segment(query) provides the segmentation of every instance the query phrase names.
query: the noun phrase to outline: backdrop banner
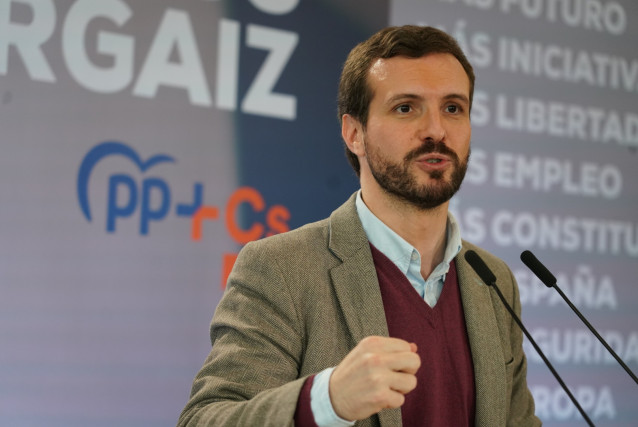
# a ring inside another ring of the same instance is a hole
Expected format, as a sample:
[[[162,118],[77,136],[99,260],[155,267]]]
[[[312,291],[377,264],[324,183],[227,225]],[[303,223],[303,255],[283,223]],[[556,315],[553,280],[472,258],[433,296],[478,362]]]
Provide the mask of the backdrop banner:
[[[473,110],[472,158],[465,184],[451,205],[466,238],[508,261],[520,284],[524,321],[593,421],[610,427],[636,424],[638,389],[553,290],[547,289],[517,260],[521,250],[530,249],[557,275],[559,284],[634,372],[638,370],[638,187],[638,54],[638,3],[631,0],[436,0],[153,0],[0,0],[0,241],[0,424],[4,426],[173,426],[188,397],[192,381],[210,349],[208,326],[237,253],[245,243],[326,217],[358,187],[358,180],[345,159],[336,112],[336,93],[341,66],[352,46],[386,25],[425,24],[445,29],[457,38],[475,67],[477,79]],[[544,425],[582,426],[582,418],[530,345],[528,379]]]

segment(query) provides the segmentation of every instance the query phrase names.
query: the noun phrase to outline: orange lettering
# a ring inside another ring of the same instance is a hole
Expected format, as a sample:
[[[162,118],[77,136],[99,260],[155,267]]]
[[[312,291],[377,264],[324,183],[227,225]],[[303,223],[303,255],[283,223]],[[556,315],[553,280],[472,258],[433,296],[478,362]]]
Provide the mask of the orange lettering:
[[[255,222],[248,230],[242,230],[236,222],[237,209],[241,203],[249,203],[253,208],[255,212],[260,212],[264,210],[265,204],[263,198],[258,191],[250,187],[241,187],[233,193],[229,199],[226,209],[226,225],[230,235],[234,240],[241,244],[247,243],[251,241],[259,239],[264,233],[264,225]]]
[[[285,206],[279,205],[274,205],[267,213],[266,218],[266,222],[270,230],[267,235],[269,236],[280,233],[286,232],[290,229],[287,223],[291,216],[289,210]]]
[[[201,206],[195,213],[192,218],[192,225],[191,234],[192,240],[196,241],[201,240],[202,236],[202,230],[203,226],[202,224],[204,220],[213,220],[218,218],[218,211],[217,207],[211,206]]]

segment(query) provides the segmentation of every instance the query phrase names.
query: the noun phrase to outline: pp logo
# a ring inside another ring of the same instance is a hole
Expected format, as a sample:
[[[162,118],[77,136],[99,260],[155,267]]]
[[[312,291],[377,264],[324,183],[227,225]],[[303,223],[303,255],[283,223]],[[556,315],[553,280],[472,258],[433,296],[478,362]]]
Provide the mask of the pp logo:
[[[148,235],[150,222],[163,220],[169,213],[171,205],[171,193],[169,185],[163,179],[156,177],[149,177],[143,180],[139,188],[131,176],[121,173],[115,173],[109,177],[108,185],[106,227],[107,232],[115,232],[118,219],[130,217],[136,212],[139,205],[140,213],[139,233],[143,235]],[[123,156],[133,162],[143,174],[159,164],[176,162],[174,158],[163,154],[155,155],[144,161],[140,157],[132,148],[123,143],[115,141],[108,141],[97,145],[86,154],[79,168],[77,183],[77,194],[79,204],[85,218],[90,222],[92,218],[88,194],[89,183],[92,171],[97,164],[104,159],[111,156]],[[202,203],[203,184],[199,183],[194,183],[194,195],[192,204],[177,204],[176,209],[176,215],[190,217],[198,210]],[[161,202],[151,204],[151,195]],[[123,189],[128,197],[121,197]]]

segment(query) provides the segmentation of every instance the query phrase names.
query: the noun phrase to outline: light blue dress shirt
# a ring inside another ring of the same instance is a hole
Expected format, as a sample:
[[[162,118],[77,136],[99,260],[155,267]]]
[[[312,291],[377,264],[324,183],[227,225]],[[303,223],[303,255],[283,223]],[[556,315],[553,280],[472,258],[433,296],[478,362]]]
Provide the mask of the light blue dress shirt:
[[[420,273],[421,265],[421,256],[417,250],[374,215],[364,203],[359,190],[356,200],[357,212],[369,241],[373,245],[397,266],[406,276],[414,288],[430,307],[434,307],[440,296],[450,264],[456,255],[460,252],[462,244],[458,224],[452,214],[448,212],[447,229],[447,242],[443,261],[437,265],[428,278],[424,279]],[[354,423],[342,419],[334,412],[329,395],[329,382],[330,376],[335,368],[333,367],[316,374],[311,390],[311,407],[315,421],[319,427],[343,427],[355,425]]]

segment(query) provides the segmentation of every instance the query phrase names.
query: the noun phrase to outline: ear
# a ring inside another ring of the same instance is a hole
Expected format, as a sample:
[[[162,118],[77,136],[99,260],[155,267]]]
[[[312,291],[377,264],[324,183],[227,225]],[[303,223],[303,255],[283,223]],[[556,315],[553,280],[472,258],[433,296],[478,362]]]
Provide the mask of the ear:
[[[363,141],[363,128],[360,122],[349,114],[344,114],[342,117],[342,137],[345,143],[351,152],[358,156],[363,156],[365,152]]]

